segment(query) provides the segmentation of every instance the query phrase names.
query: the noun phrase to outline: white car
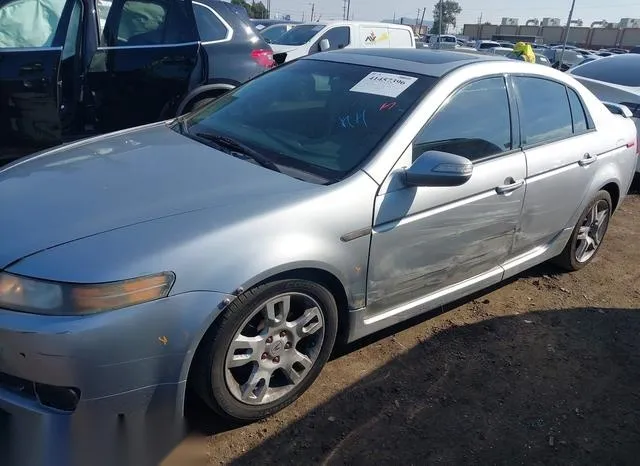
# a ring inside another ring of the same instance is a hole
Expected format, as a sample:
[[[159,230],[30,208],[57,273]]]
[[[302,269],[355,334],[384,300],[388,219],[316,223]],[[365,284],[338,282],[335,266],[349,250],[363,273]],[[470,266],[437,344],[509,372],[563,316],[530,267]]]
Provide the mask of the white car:
[[[313,53],[350,48],[371,48],[376,49],[401,48],[416,49],[416,44],[413,31],[409,26],[397,24],[350,21],[334,21],[320,23],[316,22],[297,25],[270,44],[274,54],[274,59],[279,65]]]
[[[578,80],[602,101],[621,104],[627,107],[630,111],[637,128],[640,132],[640,54],[621,54],[602,58],[579,65],[570,69],[568,73]],[[640,174],[640,156],[635,171]]]

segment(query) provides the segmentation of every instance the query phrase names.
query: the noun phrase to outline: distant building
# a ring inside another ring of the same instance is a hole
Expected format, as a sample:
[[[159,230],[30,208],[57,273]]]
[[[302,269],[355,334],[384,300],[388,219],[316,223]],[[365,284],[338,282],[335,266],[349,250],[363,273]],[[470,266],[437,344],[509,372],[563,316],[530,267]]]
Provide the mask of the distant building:
[[[503,17],[501,21],[501,25],[516,26],[518,25],[518,18],[515,18]]]
[[[561,22],[560,18],[554,18],[546,17],[542,19],[542,23],[540,24],[544,27],[549,26],[561,26]]]
[[[640,28],[640,19],[636,18],[622,18],[619,23],[619,28]]]

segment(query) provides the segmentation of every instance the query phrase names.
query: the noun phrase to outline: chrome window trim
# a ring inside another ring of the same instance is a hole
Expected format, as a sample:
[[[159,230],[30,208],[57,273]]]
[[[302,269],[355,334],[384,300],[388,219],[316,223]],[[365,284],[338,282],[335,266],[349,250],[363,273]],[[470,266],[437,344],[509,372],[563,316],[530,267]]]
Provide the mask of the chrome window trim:
[[[192,4],[200,6],[208,10],[216,16],[221,22],[226,29],[227,33],[226,38],[222,39],[210,41],[201,41],[201,45],[207,45],[219,43],[229,42],[233,37],[233,29],[219,13],[209,6],[197,1],[193,1]],[[198,31],[199,35],[201,33]],[[195,17],[195,10],[194,15]],[[202,39],[202,37],[199,38]]]
[[[4,53],[7,52],[11,53],[16,52],[23,52],[44,51],[48,51],[52,50],[57,51],[62,51],[64,47],[60,46],[56,47],[48,46],[46,47],[16,47],[0,48],[0,53]]]
[[[106,46],[98,47],[97,50],[115,50],[138,49],[156,48],[179,47],[193,45],[197,45],[201,42],[195,41],[183,43],[165,44],[142,45],[128,46]]]

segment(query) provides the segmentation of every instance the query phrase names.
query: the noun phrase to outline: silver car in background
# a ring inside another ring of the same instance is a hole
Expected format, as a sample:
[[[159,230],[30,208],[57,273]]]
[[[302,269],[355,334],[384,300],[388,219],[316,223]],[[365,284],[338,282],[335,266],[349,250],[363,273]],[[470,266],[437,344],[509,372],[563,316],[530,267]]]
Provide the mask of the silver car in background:
[[[497,283],[551,258],[570,271],[588,265],[599,249],[611,217],[630,187],[636,157],[636,126],[614,105],[609,109],[568,74],[518,61],[446,51],[375,49],[314,54],[262,75],[187,117],[81,141],[26,158],[0,170],[0,271],[0,426],[17,440],[10,453],[17,465],[38,464],[62,454],[77,464],[124,464],[113,458],[114,442],[128,432],[139,436],[143,425],[167,426],[181,419],[187,385],[220,415],[239,421],[259,420],[287,406],[309,387],[327,361],[337,340],[352,341]]]
[[[617,103],[625,106],[630,110],[636,126],[640,133],[640,55],[630,53],[610,56],[576,66],[568,71],[573,77],[579,81],[600,99],[604,101]],[[640,173],[640,157],[636,166],[636,172]]]

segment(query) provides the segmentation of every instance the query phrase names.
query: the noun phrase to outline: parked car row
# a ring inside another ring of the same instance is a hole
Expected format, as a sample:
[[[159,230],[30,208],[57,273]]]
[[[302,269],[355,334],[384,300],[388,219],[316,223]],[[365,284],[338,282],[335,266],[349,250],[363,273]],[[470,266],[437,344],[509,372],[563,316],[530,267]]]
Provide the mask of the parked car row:
[[[59,446],[79,464],[97,464],[120,451],[109,442],[124,436],[121,427],[133,423],[138,435],[146,421],[168,426],[180,425],[188,386],[216,413],[236,421],[256,421],[285,408],[311,386],[338,342],[353,341],[496,284],[550,259],[572,272],[588,265],[599,251],[612,216],[629,190],[637,158],[637,131],[625,107],[603,103],[569,73],[485,54],[383,47],[316,53],[270,70],[198,110],[172,120],[87,139],[20,160],[0,170],[0,198],[20,201],[0,203],[3,236],[0,245],[0,420],[5,435],[23,440],[11,443],[14,464],[56,463]]]
[[[159,121],[197,109],[274,66],[312,53],[349,48],[416,48],[416,43],[411,27],[401,25],[347,21],[303,24],[251,21],[243,7],[216,0],[60,0],[52,14],[36,7],[39,0],[0,0],[0,149],[0,165],[38,150],[92,135]],[[34,24],[41,27],[25,27]]]

